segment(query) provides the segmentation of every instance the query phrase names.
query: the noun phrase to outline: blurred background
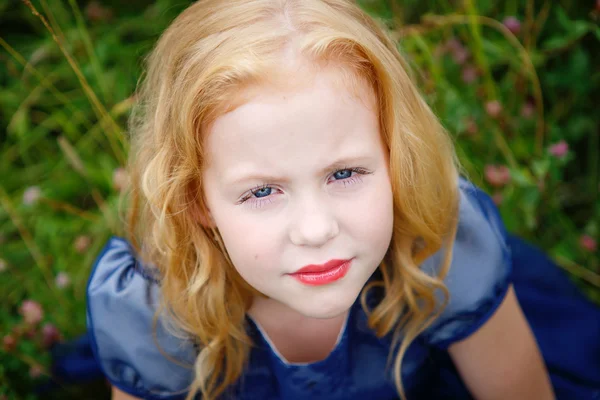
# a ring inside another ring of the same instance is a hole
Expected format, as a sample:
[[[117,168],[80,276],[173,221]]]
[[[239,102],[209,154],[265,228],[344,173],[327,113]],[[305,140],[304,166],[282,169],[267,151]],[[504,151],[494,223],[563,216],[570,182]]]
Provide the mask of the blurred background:
[[[117,208],[118,196],[129,178],[124,168],[128,148],[126,128],[127,115],[135,101],[134,89],[141,72],[142,60],[161,32],[189,2],[165,0],[152,1],[0,0],[0,337],[0,400],[44,398],[77,399],[108,398],[108,386],[101,380],[74,384],[52,374],[50,354],[65,351],[64,343],[75,339],[85,332],[85,288],[92,263],[110,235],[122,235]],[[509,0],[505,1],[361,0],[360,5],[387,26],[412,65],[415,78],[428,101],[456,141],[458,153],[472,181],[492,195],[509,230],[543,249],[571,278],[588,298],[600,305],[600,178],[600,1]]]

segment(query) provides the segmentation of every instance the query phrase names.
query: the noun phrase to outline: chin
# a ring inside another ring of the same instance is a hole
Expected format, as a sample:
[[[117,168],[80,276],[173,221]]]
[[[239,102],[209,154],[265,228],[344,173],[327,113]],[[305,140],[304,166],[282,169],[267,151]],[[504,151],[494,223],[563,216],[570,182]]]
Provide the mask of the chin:
[[[329,319],[337,317],[347,312],[352,306],[357,296],[351,297],[346,296],[345,298],[337,297],[330,299],[331,300],[314,298],[316,300],[308,304],[307,303],[299,304],[290,304],[289,306],[293,308],[298,312],[307,317],[321,319]]]

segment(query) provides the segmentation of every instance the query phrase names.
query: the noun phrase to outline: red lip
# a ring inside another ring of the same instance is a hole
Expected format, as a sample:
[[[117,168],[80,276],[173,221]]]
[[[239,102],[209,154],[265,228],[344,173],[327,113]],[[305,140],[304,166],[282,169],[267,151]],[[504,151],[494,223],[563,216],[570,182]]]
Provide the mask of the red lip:
[[[294,274],[311,273],[320,273],[328,271],[339,267],[342,265],[351,261],[350,259],[344,260],[334,259],[329,261],[324,264],[316,265],[318,264],[313,264],[305,266],[293,273]]]
[[[308,265],[289,275],[303,284],[313,286],[325,285],[336,281],[343,278],[351,267],[352,259],[347,260],[331,260],[322,265]]]

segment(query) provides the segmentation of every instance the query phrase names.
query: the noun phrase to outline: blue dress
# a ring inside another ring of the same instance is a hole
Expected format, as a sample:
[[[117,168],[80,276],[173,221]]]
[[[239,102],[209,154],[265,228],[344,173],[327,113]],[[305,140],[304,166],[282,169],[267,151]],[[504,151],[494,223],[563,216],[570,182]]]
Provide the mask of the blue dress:
[[[549,370],[558,399],[600,399],[600,311],[578,293],[562,272],[541,253],[513,236],[507,235],[495,205],[487,195],[465,180],[461,180],[459,224],[450,271],[444,281],[451,295],[449,304],[440,317],[411,344],[403,360],[402,377],[408,399],[471,399],[446,351],[451,344],[466,338],[481,327],[494,313],[512,284],[535,334]],[[157,281],[139,262],[126,240],[114,236],[106,245],[96,262],[88,284],[87,323],[91,348],[101,370],[114,386],[137,397],[148,399],[182,399],[193,377],[193,370],[185,365],[192,365],[198,350],[192,340],[173,336],[158,322],[155,339],[152,332],[153,318],[160,295]],[[280,357],[259,325],[247,316],[246,327],[256,346],[252,348],[248,367],[239,382],[231,387],[228,397],[240,400],[300,399],[355,400],[367,398],[381,400],[398,398],[392,376],[392,368],[385,370],[392,336],[379,338],[368,328],[366,316],[358,299],[351,308],[334,348],[326,359],[313,363],[289,363]],[[433,274],[441,261],[439,252],[426,260],[421,268]],[[382,293],[370,291],[367,304],[372,307],[378,302]],[[379,278],[376,271],[371,279]]]

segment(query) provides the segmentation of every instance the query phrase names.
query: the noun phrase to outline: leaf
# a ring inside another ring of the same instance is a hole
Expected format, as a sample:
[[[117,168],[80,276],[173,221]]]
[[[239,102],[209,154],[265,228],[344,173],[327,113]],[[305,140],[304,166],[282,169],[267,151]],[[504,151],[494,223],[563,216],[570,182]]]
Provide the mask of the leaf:
[[[542,47],[543,50],[550,51],[568,47],[571,43],[575,42],[589,32],[592,31],[592,27],[586,24],[585,26],[576,24],[577,29],[572,31],[565,35],[557,36],[549,40],[545,41]]]
[[[524,187],[529,187],[534,185],[535,183],[533,178],[527,170],[523,168],[524,169],[511,169],[510,171],[512,180],[517,186]]]
[[[536,160],[532,162],[532,169],[534,173],[537,178],[543,178],[547,173],[549,169],[551,164],[549,159],[547,157],[546,159],[540,160]]]
[[[30,118],[28,111],[30,111],[25,107],[20,107],[17,111],[13,116],[11,120],[6,129],[10,133],[22,138],[26,135],[30,128],[29,118]]]
[[[542,47],[543,50],[549,51],[556,50],[561,48],[568,47],[571,43],[576,41],[588,33],[593,31],[598,36],[598,27],[594,24],[581,20],[570,20],[562,8],[557,8],[557,19],[561,28],[563,28],[554,31],[555,36],[550,39],[545,41]]]
[[[571,21],[567,15],[562,7],[557,7],[556,10],[556,16],[559,24],[564,30],[569,31],[571,28]]]

